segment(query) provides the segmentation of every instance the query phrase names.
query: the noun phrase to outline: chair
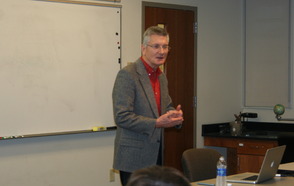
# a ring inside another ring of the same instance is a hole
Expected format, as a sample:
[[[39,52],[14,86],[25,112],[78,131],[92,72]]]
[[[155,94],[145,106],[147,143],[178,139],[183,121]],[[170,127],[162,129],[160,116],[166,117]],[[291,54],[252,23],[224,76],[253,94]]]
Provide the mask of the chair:
[[[213,149],[203,148],[192,148],[194,149],[189,149],[184,151],[182,155],[182,166],[184,174],[191,182],[214,178],[216,177],[216,165],[221,155],[219,152]]]

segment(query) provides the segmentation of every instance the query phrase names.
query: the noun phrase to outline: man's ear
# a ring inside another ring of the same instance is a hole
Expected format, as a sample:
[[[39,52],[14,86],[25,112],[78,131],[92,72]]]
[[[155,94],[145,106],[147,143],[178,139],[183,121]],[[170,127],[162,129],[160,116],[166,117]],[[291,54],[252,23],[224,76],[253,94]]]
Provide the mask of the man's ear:
[[[143,43],[141,46],[141,51],[142,55],[144,55],[146,48],[146,47]]]

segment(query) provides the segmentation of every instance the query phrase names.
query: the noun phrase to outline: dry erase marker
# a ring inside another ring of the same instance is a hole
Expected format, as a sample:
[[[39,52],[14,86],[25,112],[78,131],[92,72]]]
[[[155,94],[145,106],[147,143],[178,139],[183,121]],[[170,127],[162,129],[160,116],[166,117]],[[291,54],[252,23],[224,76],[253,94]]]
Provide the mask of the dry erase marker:
[[[96,126],[98,127],[94,127],[93,126],[92,131],[96,131],[94,132],[98,131],[102,131],[107,130],[107,128],[103,126]]]

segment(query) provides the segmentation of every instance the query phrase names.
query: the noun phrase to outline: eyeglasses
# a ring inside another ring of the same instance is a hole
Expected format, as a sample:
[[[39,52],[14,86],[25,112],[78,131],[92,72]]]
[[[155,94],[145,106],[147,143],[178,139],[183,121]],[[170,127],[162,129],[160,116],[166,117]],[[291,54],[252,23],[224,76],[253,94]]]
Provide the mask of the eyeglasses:
[[[148,45],[148,44],[146,45],[156,50],[158,50],[162,48],[164,50],[169,50],[172,48],[170,46],[166,45],[158,45],[160,44]]]

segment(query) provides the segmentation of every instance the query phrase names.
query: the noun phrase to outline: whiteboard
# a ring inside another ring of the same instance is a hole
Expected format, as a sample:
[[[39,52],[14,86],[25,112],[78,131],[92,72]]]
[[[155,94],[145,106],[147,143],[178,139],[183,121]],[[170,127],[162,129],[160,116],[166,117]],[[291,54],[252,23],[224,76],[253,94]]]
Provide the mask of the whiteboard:
[[[0,136],[34,134],[91,129],[94,126],[114,126],[111,92],[116,75],[120,67],[119,61],[120,57],[120,17],[121,12],[119,7],[110,7],[28,0],[9,0],[0,2],[0,84],[1,88],[0,95]]]
[[[245,107],[268,107],[273,108],[273,106],[279,103],[289,107],[291,101],[290,96],[290,50],[290,7],[290,0],[246,0],[246,22],[245,29],[246,33],[245,42],[245,51],[246,55],[245,60]]]

